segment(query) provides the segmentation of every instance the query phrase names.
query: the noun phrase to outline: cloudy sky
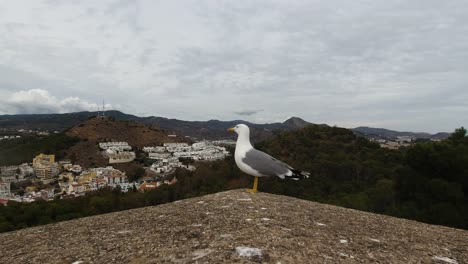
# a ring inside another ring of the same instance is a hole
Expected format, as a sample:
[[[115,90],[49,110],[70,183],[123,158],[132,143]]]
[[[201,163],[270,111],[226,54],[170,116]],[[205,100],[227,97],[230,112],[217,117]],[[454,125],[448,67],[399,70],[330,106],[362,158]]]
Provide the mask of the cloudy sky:
[[[450,131],[468,123],[468,2],[464,0],[391,0],[341,1],[319,0],[301,1],[221,0],[147,1],[54,1],[18,1],[0,0],[0,114],[65,112],[86,110],[95,111],[104,99],[107,107],[142,116],[152,115],[191,120],[219,119],[223,120],[242,119],[260,123],[282,121],[292,116],[299,116],[310,122],[350,127],[362,125],[412,131]]]

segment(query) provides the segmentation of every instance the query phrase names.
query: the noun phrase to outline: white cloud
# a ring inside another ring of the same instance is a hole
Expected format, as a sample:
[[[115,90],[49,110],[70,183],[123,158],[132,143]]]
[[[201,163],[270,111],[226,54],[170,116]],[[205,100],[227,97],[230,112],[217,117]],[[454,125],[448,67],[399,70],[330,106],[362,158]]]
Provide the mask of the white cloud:
[[[72,97],[58,98],[50,94],[47,90],[39,89],[31,89],[31,90],[15,92],[5,99],[0,99],[0,112],[6,113],[25,114],[55,113],[62,113],[84,111],[95,111],[102,106],[95,103],[91,103],[76,97]],[[109,104],[104,105],[108,110],[113,107]]]

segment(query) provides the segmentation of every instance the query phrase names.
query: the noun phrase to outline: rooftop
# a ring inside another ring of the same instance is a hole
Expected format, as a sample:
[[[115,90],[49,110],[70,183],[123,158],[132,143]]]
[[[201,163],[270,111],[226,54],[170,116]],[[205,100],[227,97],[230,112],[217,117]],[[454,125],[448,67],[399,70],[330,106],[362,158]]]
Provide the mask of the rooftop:
[[[468,263],[468,231],[432,225],[287,197],[264,193],[250,194],[242,190],[233,190],[157,206],[136,209],[80,219],[0,234],[0,263],[72,263],[76,261],[100,263],[248,263],[254,262],[280,263]]]

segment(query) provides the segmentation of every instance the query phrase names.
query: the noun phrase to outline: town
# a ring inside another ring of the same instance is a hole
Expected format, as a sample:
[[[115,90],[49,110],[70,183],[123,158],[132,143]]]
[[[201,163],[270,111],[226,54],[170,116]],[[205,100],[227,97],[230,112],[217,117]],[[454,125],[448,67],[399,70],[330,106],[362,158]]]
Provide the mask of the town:
[[[385,137],[373,135],[366,135],[365,137],[371,141],[377,143],[383,148],[391,149],[395,150],[404,147],[408,147],[414,144],[418,141],[429,141],[438,142],[442,140],[440,139],[433,138],[429,139],[425,139],[417,138],[413,136],[403,136],[389,137]]]
[[[126,142],[100,142],[99,147],[102,155],[108,159],[109,166],[104,167],[84,168],[77,164],[73,164],[70,160],[57,160],[54,154],[40,154],[33,158],[32,163],[26,163],[19,165],[0,167],[0,203],[6,205],[8,201],[25,202],[32,202],[38,200],[48,200],[78,197],[102,188],[117,188],[122,192],[127,192],[131,190],[143,192],[157,188],[164,184],[175,184],[178,180],[170,175],[178,168],[189,170],[196,170],[195,162],[212,161],[222,159],[230,155],[225,146],[236,144],[231,140],[220,140],[216,141],[202,141],[191,144],[185,143],[165,143],[161,146],[146,146],[141,150],[151,162],[150,166],[144,168],[147,176],[131,182],[124,171],[113,168],[112,164],[133,162],[136,158],[136,154],[132,147]]]
[[[9,136],[8,135],[4,136],[0,136],[0,141],[3,140],[8,140],[21,138],[21,136],[17,135],[13,135]]]
[[[368,137],[368,138],[371,142],[375,142],[379,144],[381,148],[394,149],[398,149],[401,147],[407,147],[411,145],[416,139],[416,138],[408,136],[398,136],[395,138],[389,139],[385,138],[375,137]]]

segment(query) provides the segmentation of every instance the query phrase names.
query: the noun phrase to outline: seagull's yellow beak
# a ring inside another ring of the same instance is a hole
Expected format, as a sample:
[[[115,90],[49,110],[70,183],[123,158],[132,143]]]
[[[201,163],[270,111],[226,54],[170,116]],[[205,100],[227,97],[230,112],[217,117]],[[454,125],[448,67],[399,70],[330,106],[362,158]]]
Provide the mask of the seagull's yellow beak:
[[[233,132],[235,131],[235,128],[230,128],[226,131]]]

